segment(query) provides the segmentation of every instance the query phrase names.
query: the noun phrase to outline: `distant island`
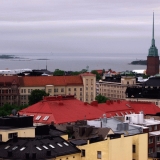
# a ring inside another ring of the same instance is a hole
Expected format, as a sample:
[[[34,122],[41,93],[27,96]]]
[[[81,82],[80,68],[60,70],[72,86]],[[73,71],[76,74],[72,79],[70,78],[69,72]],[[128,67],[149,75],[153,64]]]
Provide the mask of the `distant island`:
[[[147,60],[136,60],[134,61],[133,61],[129,64],[136,65],[147,65]]]
[[[0,55],[0,59],[13,59],[18,58],[20,57],[16,57],[13,55]]]
[[[128,64],[135,65],[147,65],[147,60],[136,60],[134,61],[133,61],[130,63]],[[160,65],[160,61],[159,59],[159,63]]]

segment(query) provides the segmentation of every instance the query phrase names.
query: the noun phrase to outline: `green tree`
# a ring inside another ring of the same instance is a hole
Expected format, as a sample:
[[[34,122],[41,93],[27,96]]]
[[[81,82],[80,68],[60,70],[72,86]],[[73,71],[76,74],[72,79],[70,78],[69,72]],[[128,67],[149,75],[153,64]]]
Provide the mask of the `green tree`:
[[[29,105],[35,104],[36,103],[42,100],[43,98],[43,96],[48,96],[50,95],[43,90],[35,89],[37,90],[34,90],[32,91],[30,96],[29,97]]]
[[[96,75],[96,79],[97,81],[101,79],[101,77],[97,71],[96,70],[92,70],[91,73]]]
[[[100,94],[96,96],[95,99],[96,101],[97,99],[98,103],[104,103],[108,100],[110,99]]]
[[[20,106],[12,104],[14,105],[12,105],[7,103],[5,104],[1,107],[0,108],[0,116],[6,116],[11,114],[13,109],[16,109],[18,111],[23,109],[29,106],[27,105],[20,105]]]
[[[65,72],[63,70],[55,69],[55,71],[53,73],[54,76],[61,76],[65,75]]]

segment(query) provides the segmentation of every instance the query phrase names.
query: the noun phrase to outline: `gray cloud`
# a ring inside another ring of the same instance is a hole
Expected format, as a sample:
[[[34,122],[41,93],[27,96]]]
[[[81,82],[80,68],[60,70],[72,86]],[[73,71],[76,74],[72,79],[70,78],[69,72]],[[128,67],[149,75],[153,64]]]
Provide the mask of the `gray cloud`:
[[[155,30],[156,46],[160,49],[160,30],[158,29],[160,26],[160,4],[159,0],[136,0],[132,1],[124,0],[82,0],[23,0],[25,1],[17,0],[2,0],[0,6],[0,52],[3,53],[55,53],[80,54],[115,53],[147,53],[151,42],[152,24],[152,12],[155,11]]]

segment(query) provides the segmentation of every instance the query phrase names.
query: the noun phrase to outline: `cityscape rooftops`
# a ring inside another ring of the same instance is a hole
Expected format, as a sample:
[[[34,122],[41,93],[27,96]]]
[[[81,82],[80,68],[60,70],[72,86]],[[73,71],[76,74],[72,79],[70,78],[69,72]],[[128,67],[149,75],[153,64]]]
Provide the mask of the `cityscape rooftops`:
[[[55,157],[66,155],[78,153],[80,152],[80,150],[72,145],[67,141],[60,137],[46,136],[48,137],[30,138],[18,138],[16,137],[12,139],[7,142],[0,145],[0,158],[7,159],[46,159],[57,158]]]

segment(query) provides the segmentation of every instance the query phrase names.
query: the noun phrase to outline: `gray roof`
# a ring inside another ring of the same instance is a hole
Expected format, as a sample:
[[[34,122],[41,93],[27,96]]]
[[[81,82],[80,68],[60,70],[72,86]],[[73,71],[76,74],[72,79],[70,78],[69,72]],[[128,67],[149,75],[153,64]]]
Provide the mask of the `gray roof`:
[[[111,128],[112,129],[114,133],[124,134],[125,136],[138,134],[142,133],[142,131],[141,127],[132,126],[127,123],[123,123],[123,122],[115,118],[107,118],[106,128],[107,126],[107,128]]]

